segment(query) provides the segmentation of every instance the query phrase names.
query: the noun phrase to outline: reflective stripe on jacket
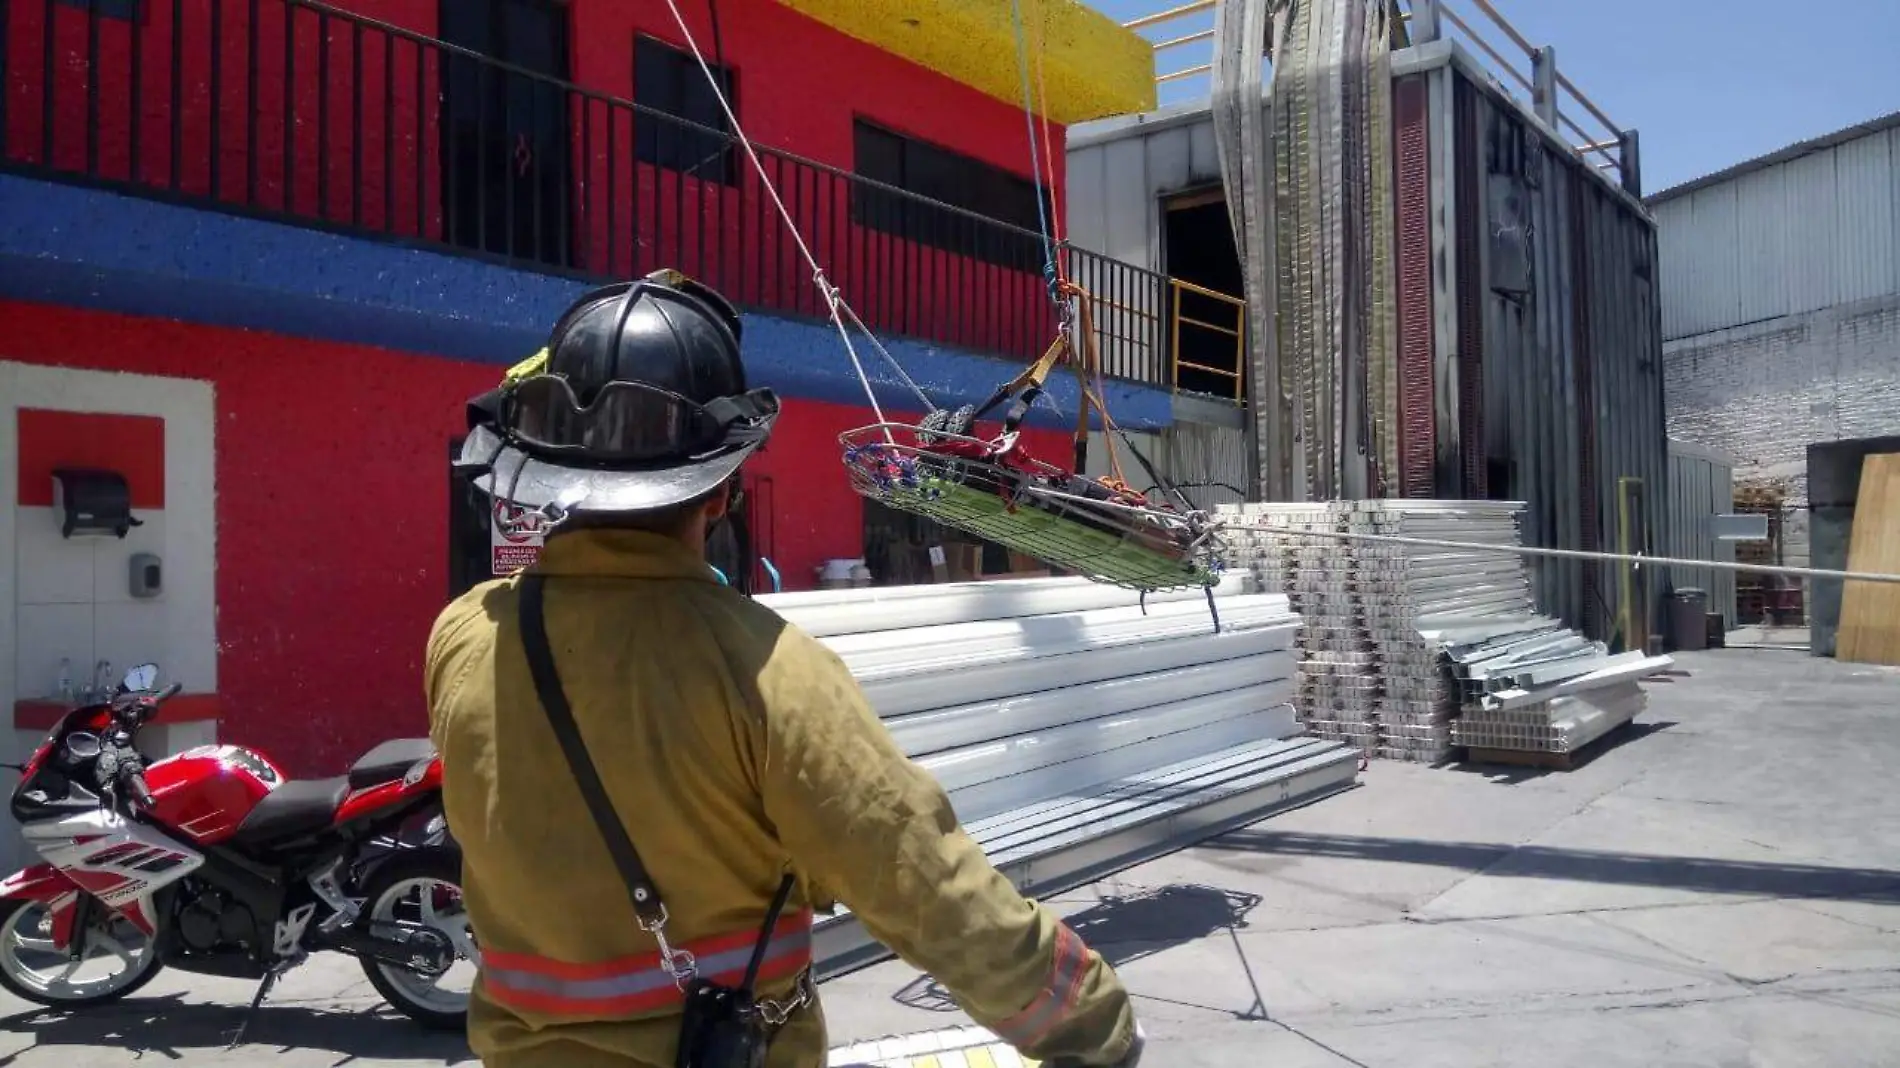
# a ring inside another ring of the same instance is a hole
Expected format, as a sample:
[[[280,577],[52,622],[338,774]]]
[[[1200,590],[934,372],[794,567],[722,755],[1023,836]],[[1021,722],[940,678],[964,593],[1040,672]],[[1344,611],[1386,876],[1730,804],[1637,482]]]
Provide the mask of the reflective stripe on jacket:
[[[482,978],[485,994],[499,1005],[551,1017],[605,1019],[679,1008],[683,995],[678,982],[657,949],[652,952],[586,964],[563,961],[530,953],[485,952],[482,961]],[[673,947],[693,954],[696,977],[731,987],[739,986],[753,957],[759,932],[753,929]],[[778,922],[757,974],[758,982],[773,983],[796,976],[811,964],[812,913],[805,911]]]
[[[1023,899],[961,828],[939,783],[902,754],[837,655],[763,606],[718,583],[706,563],[674,540],[636,531],[583,530],[552,537],[534,568],[547,576],[547,630],[567,696],[604,784],[669,909],[668,939],[692,950],[715,977],[734,977],[785,871],[798,877],[782,949],[765,970],[760,993],[775,1000],[790,992],[810,948],[808,911],[842,900],[871,933],[914,966],[934,974],[977,1022],[998,1029],[1033,1057],[1113,1064],[1133,1039],[1127,995],[1110,968],[1047,911]],[[470,1007],[470,1045],[490,1068],[672,1068],[680,1003],[579,794],[533,689],[518,635],[516,582],[502,579],[473,589],[443,610],[430,636],[425,673],[433,736],[444,757],[444,809],[463,851],[466,902],[486,966]],[[772,1045],[767,1068],[823,1068],[827,1051],[822,1019],[815,1006],[794,1015]]]

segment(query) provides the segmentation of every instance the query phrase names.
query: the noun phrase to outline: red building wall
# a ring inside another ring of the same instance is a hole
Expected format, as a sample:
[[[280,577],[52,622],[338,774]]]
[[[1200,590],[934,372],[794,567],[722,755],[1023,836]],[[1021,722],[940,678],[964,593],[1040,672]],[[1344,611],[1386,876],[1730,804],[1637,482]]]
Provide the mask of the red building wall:
[[[218,673],[223,713],[221,738],[261,745],[299,773],[331,772],[378,740],[425,729],[419,671],[426,632],[448,589],[448,442],[463,431],[463,400],[497,382],[501,368],[276,335],[0,300],[0,321],[8,324],[0,357],[34,363],[207,380],[215,388]],[[790,399],[772,443],[747,469],[771,480],[773,554],[789,588],[811,588],[815,568],[825,559],[861,555],[861,510],[839,467],[837,433],[870,421],[863,409]],[[1038,456],[1062,456],[1067,440],[1058,432],[1032,430],[1027,444]]]
[[[435,107],[445,56],[429,42],[269,0],[259,2],[254,33],[248,3],[205,0],[148,0],[139,23],[92,17],[76,6],[31,2],[6,4],[4,155],[17,161],[411,239],[438,240],[444,235],[443,130]],[[665,5],[578,0],[569,5],[572,80],[603,97],[568,93],[570,227],[575,267],[618,277],[674,265],[709,281],[745,304],[822,316],[824,310],[806,268],[748,166],[736,189],[633,162],[633,112],[607,98],[631,98],[635,34],[683,43]],[[832,30],[769,0],[728,0],[721,10],[723,60],[737,72],[740,123],[755,140],[849,172],[853,163],[852,120],[859,116],[1027,177],[1031,157],[1020,109]],[[768,169],[829,276],[873,327],[984,351],[1031,355],[1048,342],[1053,323],[1039,275],[950,255],[858,227],[850,219],[847,181],[817,168],[768,158]],[[436,32],[437,0],[352,0],[343,6],[425,38]],[[713,37],[703,8],[688,13],[703,48]],[[1055,153],[1056,187],[1061,188],[1062,153]]]

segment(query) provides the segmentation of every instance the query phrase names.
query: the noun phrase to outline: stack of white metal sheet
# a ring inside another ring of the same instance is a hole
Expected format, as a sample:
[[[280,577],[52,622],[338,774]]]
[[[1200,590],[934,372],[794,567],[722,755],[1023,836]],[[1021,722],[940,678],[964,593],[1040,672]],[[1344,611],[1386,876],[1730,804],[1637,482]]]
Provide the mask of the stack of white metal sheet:
[[[1352,784],[1358,753],[1334,743],[1303,737],[1292,707],[1297,617],[1285,596],[1247,593],[1239,576],[1217,589],[1220,630],[1200,590],[1151,595],[1143,606],[1133,593],[1079,579],[1026,580],[774,595],[761,598],[792,622],[815,634],[847,663],[901,747],[942,782],[966,827],[1001,869],[1032,895],[1054,894]],[[847,913],[822,922],[818,931],[819,973],[829,978],[887,955]]]
[[[1345,742],[1369,754],[1380,750],[1383,737],[1378,712],[1383,689],[1378,650],[1369,631],[1354,567],[1355,544],[1323,533],[1343,532],[1352,514],[1350,501],[1325,504],[1247,504],[1228,508],[1230,550],[1251,570],[1260,589],[1282,591],[1301,617],[1298,707],[1301,719],[1314,736]]]

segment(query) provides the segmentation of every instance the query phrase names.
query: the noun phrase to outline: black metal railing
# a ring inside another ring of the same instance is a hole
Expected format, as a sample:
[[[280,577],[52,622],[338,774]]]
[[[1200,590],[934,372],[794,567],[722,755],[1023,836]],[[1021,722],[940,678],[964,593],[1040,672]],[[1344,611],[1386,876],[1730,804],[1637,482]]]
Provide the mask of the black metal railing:
[[[0,0],[0,53],[8,57],[0,93],[0,160],[13,169],[313,226],[441,248],[580,278],[625,277],[664,266],[678,267],[755,309],[812,316],[826,311],[808,270],[732,132],[690,122],[511,63],[311,0]],[[874,330],[1009,357],[1039,354],[1055,329],[1040,235],[786,152],[760,147],[762,166],[826,273]],[[1102,330],[1104,369],[1112,376],[1166,387],[1170,365],[1163,325],[1168,280],[1162,275],[1078,249],[1066,250],[1073,281],[1133,313],[1108,317]]]

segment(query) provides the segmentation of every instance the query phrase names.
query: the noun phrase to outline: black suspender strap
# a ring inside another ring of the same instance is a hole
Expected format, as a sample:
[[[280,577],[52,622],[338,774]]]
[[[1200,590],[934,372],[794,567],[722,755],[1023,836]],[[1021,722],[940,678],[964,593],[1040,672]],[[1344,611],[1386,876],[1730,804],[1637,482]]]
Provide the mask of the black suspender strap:
[[[521,577],[518,620],[530,673],[541,705],[568,761],[573,777],[625,884],[642,928],[655,934],[667,966],[681,983],[691,977],[694,963],[690,953],[674,950],[663,934],[668,915],[661,898],[609,798],[589,754],[560,681],[546,630],[544,608],[545,576],[530,572]],[[740,989],[750,995],[773,933],[786,905],[795,880],[789,873],[783,878],[769,909]]]
[[[662,899],[606,793],[579,730],[556,669],[546,630],[544,611],[545,577],[529,572],[520,581],[519,626],[536,693],[569,764],[576,783],[628,889],[633,906],[644,928],[652,931],[664,925],[666,914]]]

